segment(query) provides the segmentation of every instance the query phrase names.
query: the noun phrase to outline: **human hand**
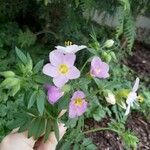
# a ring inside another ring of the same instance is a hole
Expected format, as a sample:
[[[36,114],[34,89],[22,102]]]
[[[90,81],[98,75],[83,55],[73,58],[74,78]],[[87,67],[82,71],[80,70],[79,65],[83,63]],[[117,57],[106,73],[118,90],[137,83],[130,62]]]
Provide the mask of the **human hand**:
[[[56,147],[58,142],[57,142],[54,132],[51,132],[49,136],[49,138],[46,142],[45,144],[43,139],[41,139],[41,140],[37,142],[31,137],[32,138],[27,138],[28,132],[18,133],[15,131],[14,131],[4,138],[0,146],[0,150],[55,150]],[[60,136],[60,140],[66,132],[66,127],[64,127],[64,124],[60,123],[59,126]]]

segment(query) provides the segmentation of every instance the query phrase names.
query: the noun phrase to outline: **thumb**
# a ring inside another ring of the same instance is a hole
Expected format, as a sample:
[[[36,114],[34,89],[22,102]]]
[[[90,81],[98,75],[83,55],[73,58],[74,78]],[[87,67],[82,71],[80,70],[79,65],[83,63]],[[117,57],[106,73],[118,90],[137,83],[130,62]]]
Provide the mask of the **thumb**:
[[[35,143],[34,139],[31,137],[32,138],[27,138],[27,134],[29,133],[25,132],[22,132],[24,133],[12,133],[6,136],[3,140],[0,146],[0,150],[21,150],[19,149],[24,150],[33,150],[33,147]]]

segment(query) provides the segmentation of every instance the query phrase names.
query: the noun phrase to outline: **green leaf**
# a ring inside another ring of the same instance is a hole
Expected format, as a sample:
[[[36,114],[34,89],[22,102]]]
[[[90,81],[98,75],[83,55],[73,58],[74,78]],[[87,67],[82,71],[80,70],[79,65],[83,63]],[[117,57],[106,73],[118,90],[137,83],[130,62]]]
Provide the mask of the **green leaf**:
[[[74,150],[80,150],[80,146],[78,144],[74,144],[73,149]]]
[[[33,65],[32,59],[29,53],[27,53],[27,58],[28,62],[27,65],[26,65],[29,71],[32,71]]]
[[[51,85],[52,81],[48,76],[42,75],[36,75],[35,74],[34,79],[37,83],[43,84],[48,83],[46,84],[50,83]]]
[[[92,142],[90,138],[85,138],[82,144],[82,145],[87,146],[92,143]]]
[[[49,137],[49,135],[51,131],[52,127],[51,129],[51,119],[47,119],[46,128],[44,137],[44,141],[47,141]]]
[[[33,136],[35,140],[37,139],[44,133],[45,129],[45,119],[43,118],[37,118],[35,119],[34,119],[29,130],[29,137]]]
[[[93,118],[97,121],[99,121],[105,117],[106,113],[103,109],[102,107],[98,107],[95,112],[94,111]]]
[[[1,87],[6,88],[10,88],[18,84],[20,80],[17,78],[6,78],[0,85]]]
[[[21,46],[22,47],[26,47],[27,46],[28,47],[32,45],[36,42],[37,36],[36,38],[36,34],[35,34],[28,29],[24,32],[20,31],[20,32],[18,36],[18,42]]]
[[[43,66],[44,60],[41,60],[34,66],[33,71],[35,74],[39,72],[42,68]]]
[[[27,58],[23,52],[21,50],[16,47],[15,46],[15,50],[18,57],[25,65],[28,61]]]
[[[66,124],[66,126],[70,128],[74,128],[77,124],[78,118],[77,117],[75,118],[69,119]]]
[[[18,131],[20,134],[20,132],[24,132],[24,131],[28,130],[31,124],[31,117],[30,119],[28,118],[25,123],[21,126],[20,127]]]
[[[36,100],[36,97],[37,91],[34,91],[31,95],[31,96],[28,103],[28,109],[30,109],[32,107]]]
[[[68,141],[66,142],[65,142],[61,148],[63,150],[70,150],[71,144],[72,143]]]
[[[55,120],[54,123],[54,130],[55,136],[57,140],[58,142],[59,140],[59,136],[60,138],[59,133],[59,129],[57,120]]]
[[[9,96],[15,96],[20,89],[20,83],[16,84],[16,85],[12,87],[12,89],[9,94],[11,95]]]
[[[24,125],[28,118],[27,119],[27,114],[23,113],[17,113],[16,115],[15,113],[15,118],[16,118],[11,124],[10,123],[8,127],[11,129],[13,129],[21,126]]]
[[[37,99],[36,103],[37,101],[37,107],[40,114],[41,115],[42,115],[44,111],[45,99],[45,93],[41,90],[40,89],[36,95]]]
[[[6,78],[11,77],[15,77],[15,73],[12,71],[3,71],[5,72],[0,72],[0,75],[5,77]]]
[[[97,147],[93,144],[91,144],[87,146],[86,149],[87,150],[97,150]]]

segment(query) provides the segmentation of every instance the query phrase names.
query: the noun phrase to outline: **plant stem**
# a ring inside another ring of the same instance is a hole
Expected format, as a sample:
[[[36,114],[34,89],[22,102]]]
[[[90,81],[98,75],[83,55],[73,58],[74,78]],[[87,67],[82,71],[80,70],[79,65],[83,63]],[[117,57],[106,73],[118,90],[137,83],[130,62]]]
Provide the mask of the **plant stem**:
[[[49,117],[53,120],[54,120],[56,119],[52,116],[51,115],[47,110],[46,108],[45,111]]]
[[[87,134],[92,132],[103,131],[108,130],[118,133],[118,131],[114,129],[108,128],[95,128],[97,129],[92,129],[84,132],[82,133]]]
[[[82,67],[80,71],[81,73],[91,58],[89,58],[89,60],[88,58]]]

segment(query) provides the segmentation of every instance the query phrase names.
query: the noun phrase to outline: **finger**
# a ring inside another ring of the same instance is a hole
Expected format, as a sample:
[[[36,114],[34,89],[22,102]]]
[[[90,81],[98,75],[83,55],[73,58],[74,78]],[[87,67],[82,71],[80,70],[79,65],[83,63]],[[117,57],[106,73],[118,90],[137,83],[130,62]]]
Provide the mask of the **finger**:
[[[63,109],[60,113],[58,117],[59,119],[61,117],[66,113],[67,109]]]
[[[53,132],[51,132],[49,136],[49,138],[44,144],[44,142],[43,140],[40,146],[39,146],[37,150],[55,150],[58,142],[57,141],[56,136],[55,138],[55,133]],[[66,132],[66,128],[67,129],[64,125],[65,124],[60,123],[59,125],[59,129],[60,139],[59,140],[63,137]]]
[[[33,138],[27,138],[27,132],[22,132],[24,133],[12,133],[5,137],[2,142],[1,145],[0,150],[21,150],[19,149],[24,150],[33,150],[33,145],[34,147],[35,142]]]

